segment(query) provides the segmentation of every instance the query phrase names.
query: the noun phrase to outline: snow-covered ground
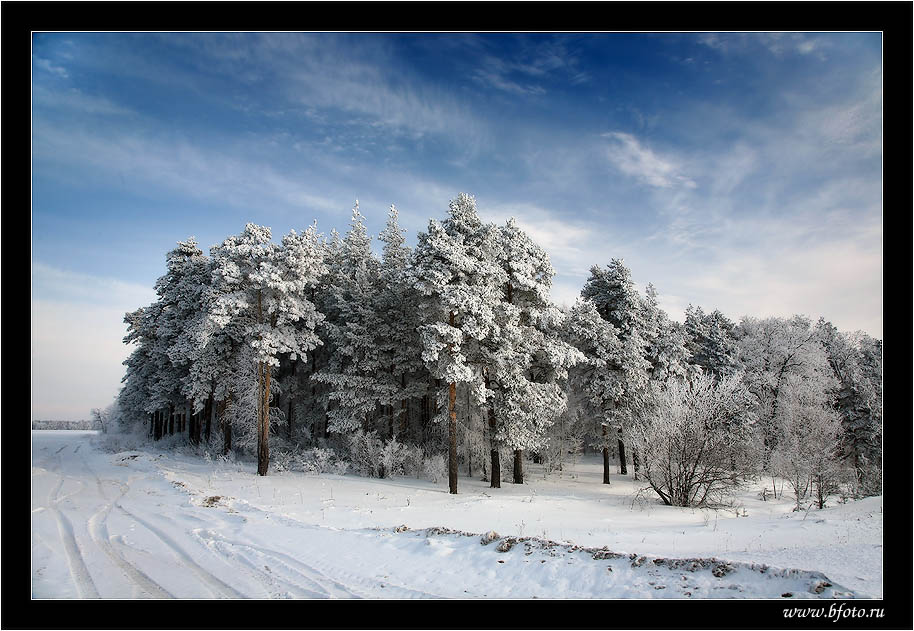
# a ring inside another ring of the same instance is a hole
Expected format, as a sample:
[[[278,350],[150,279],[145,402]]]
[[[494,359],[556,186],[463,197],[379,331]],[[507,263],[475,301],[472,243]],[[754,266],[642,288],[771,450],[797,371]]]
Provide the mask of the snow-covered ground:
[[[883,520],[881,496],[809,512],[792,512],[790,499],[762,501],[753,488],[738,497],[734,510],[696,510],[662,506],[628,477],[614,474],[611,486],[603,485],[599,460],[580,461],[573,472],[546,477],[532,465],[524,485],[505,484],[494,490],[478,479],[461,477],[457,495],[448,494],[446,485],[405,477],[384,480],[328,474],[317,476],[286,472],[257,477],[254,463],[206,462],[199,457],[155,450],[110,453],[99,450],[95,432],[32,431],[31,516],[32,597],[37,598],[525,598],[882,598]],[[481,536],[494,531],[490,544]]]

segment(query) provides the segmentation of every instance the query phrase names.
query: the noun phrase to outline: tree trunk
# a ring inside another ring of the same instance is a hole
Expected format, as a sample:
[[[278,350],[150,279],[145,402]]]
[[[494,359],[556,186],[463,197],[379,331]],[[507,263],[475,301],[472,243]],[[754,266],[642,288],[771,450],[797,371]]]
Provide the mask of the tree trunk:
[[[449,492],[452,494],[457,494],[457,482],[458,476],[457,465],[458,461],[457,454],[456,390],[456,382],[451,382],[449,386],[448,409],[449,416],[448,431],[448,464]],[[455,317],[454,312],[450,312],[449,317],[449,323],[451,327],[455,327]],[[449,353],[452,345],[448,345]]]
[[[291,372],[290,385],[288,390],[289,394],[287,421],[288,429],[288,437],[291,442],[293,438],[293,418],[294,406],[293,402],[294,398],[294,393],[292,385],[296,372],[297,361],[292,361]]]
[[[609,452],[608,445],[605,443],[602,449],[603,463],[603,484],[610,484],[609,471]],[[602,435],[604,438],[604,443],[608,432],[605,423],[602,427]]]
[[[409,424],[409,404],[407,399],[403,398],[401,401],[401,413],[398,433],[402,435],[408,430]],[[405,372],[401,374],[401,392],[405,391],[406,381],[406,374]]]
[[[211,431],[215,413],[214,398],[213,394],[210,394],[205,407],[205,415],[206,417],[204,434],[206,443],[209,444],[211,437]]]
[[[500,457],[495,440],[496,428],[496,418],[493,405],[488,405],[489,434],[490,448],[490,488],[500,488],[501,475],[500,470]],[[485,380],[485,387],[488,389],[490,385],[488,373],[487,371],[484,378]]]
[[[155,441],[160,440],[162,433],[162,428],[161,411],[155,411],[153,417],[153,437]]]
[[[185,413],[188,420],[187,424],[188,434],[190,439],[193,444],[197,444],[199,441],[200,432],[198,430],[198,415],[193,413],[190,402],[187,402],[185,406]]]
[[[632,450],[633,464],[633,470],[634,468],[633,476],[636,481],[638,479],[639,465],[637,449],[633,448]]]
[[[232,448],[232,441],[231,424],[228,417],[228,411],[231,404],[231,395],[228,395],[225,400],[220,400],[217,405],[217,416],[219,420],[223,438],[223,455],[228,455]]]
[[[174,431],[175,415],[173,407],[169,407],[169,416],[168,431],[169,435],[173,435]]]
[[[523,484],[523,450],[515,450],[514,455],[513,482],[516,484]]]
[[[624,475],[627,474],[626,460],[624,444],[620,436],[617,441],[619,453],[620,467],[620,473]],[[621,429],[620,432],[621,435]]]
[[[258,366],[260,387],[259,415],[258,426],[258,474],[262,476],[267,475],[269,464],[269,433],[270,429],[269,416],[270,384],[271,376],[271,366],[263,362],[259,362]]]
[[[466,393],[467,409],[466,417],[467,431],[466,449],[467,459],[467,477],[472,479],[472,416],[470,408],[470,388],[467,387]]]

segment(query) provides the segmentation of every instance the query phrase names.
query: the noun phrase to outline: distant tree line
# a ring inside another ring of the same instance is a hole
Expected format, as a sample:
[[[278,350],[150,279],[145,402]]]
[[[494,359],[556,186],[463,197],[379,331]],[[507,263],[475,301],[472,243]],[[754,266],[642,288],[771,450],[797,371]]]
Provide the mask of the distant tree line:
[[[592,268],[577,303],[561,309],[549,299],[554,272],[547,254],[512,219],[502,226],[481,221],[473,197],[460,193],[443,221],[431,220],[413,248],[407,247],[396,208],[391,205],[377,257],[356,202],[347,234],[292,231],[274,244],[270,229],[252,224],[204,254],[191,236],[166,255],[166,273],[155,283],[156,301],[126,315],[127,343],[133,346],[113,416],[123,428],[142,428],[153,441],[181,433],[193,444],[218,445],[224,454],[238,449],[255,451],[260,475],[267,475],[273,450],[282,464],[294,455],[334,449],[368,461],[362,471],[382,477],[400,472],[409,453],[445,458],[450,493],[456,493],[460,468],[498,488],[504,479],[523,484],[525,463],[532,459],[550,471],[563,471],[583,449],[602,452],[605,483],[610,484],[611,462],[647,483],[666,504],[715,506],[746,479],[786,480],[798,502],[812,495],[821,506],[841,488],[858,496],[881,493],[882,425],[882,342],[862,333],[841,333],[825,319],[744,317],[737,325],[720,312],[690,306],[681,325],[660,309],[653,285],[639,294],[622,259]]]
[[[102,425],[97,420],[33,420],[31,423],[31,430],[95,430],[97,431],[102,429]]]

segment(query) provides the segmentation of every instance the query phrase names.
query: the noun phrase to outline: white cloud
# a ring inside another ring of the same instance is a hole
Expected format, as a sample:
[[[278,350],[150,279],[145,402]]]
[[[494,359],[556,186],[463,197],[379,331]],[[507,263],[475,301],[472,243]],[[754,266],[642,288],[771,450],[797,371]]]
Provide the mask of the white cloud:
[[[58,91],[53,91],[42,85],[33,83],[32,90],[32,102],[34,106],[66,110],[72,110],[102,116],[119,116],[135,114],[132,110],[123,107],[103,97],[89,95],[78,89],[74,88]]]
[[[56,65],[49,60],[43,58],[35,57],[34,59],[35,65],[49,73],[50,73],[62,78],[68,78],[69,76],[67,70],[61,66]]]
[[[633,135],[621,132],[609,132],[601,136],[609,140],[606,156],[611,164],[622,173],[636,178],[653,187],[662,188],[684,187],[692,189],[697,187],[696,183],[684,173],[685,169],[679,160],[669,155],[662,155],[645,146]]]

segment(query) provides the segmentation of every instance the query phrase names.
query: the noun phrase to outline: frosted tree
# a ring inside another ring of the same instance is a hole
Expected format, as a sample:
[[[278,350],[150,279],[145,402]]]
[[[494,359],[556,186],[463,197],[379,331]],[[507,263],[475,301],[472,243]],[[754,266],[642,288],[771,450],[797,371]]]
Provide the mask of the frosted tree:
[[[150,423],[150,431],[157,440],[161,434],[157,405],[154,401],[152,387],[156,370],[165,357],[156,349],[155,318],[150,316],[150,312],[157,310],[158,306],[154,304],[147,307],[138,309],[125,315],[124,321],[127,326],[127,333],[123,339],[124,344],[135,345],[134,349],[123,363],[126,367],[125,374],[121,381],[124,385],[118,394],[117,400],[122,416],[134,424],[141,421]]]
[[[590,269],[591,274],[583,287],[581,296],[593,304],[600,316],[616,328],[621,344],[621,352],[617,367],[622,384],[621,391],[624,395],[615,400],[614,427],[618,433],[617,441],[621,473],[627,473],[625,449],[622,433],[626,420],[637,407],[647,385],[653,366],[648,359],[652,323],[648,318],[650,313],[634,286],[630,271],[621,259],[612,259],[604,270],[595,265]]]
[[[776,449],[779,438],[780,417],[784,414],[783,403],[784,389],[789,378],[804,380],[824,395],[834,392],[837,388],[837,383],[828,364],[827,355],[820,336],[808,319],[802,316],[795,316],[789,319],[773,317],[764,319],[745,317],[739,325],[739,356],[744,372],[744,382],[758,400],[757,418],[758,424],[757,429],[762,441],[762,466],[768,468],[772,451]]]
[[[155,439],[161,438],[165,433],[174,433],[176,415],[179,424],[191,418],[191,407],[188,401],[189,375],[192,362],[193,346],[189,332],[200,312],[209,270],[209,263],[192,237],[181,243],[166,255],[166,273],[157,280],[155,286],[157,300],[150,306],[126,316],[125,321],[129,327],[125,343],[139,342],[139,347],[127,361],[126,391],[122,400],[134,410],[142,409],[152,415],[152,432]],[[191,439],[199,442],[199,432],[191,431]],[[197,429],[190,423],[190,430]],[[141,403],[138,396],[145,397]]]
[[[842,418],[848,452],[847,456],[853,464],[858,492],[864,495],[881,494],[882,426],[882,342],[861,332],[845,333],[838,331],[831,323],[820,318],[817,328],[828,358],[828,362],[838,383],[835,406]]]
[[[777,445],[771,457],[773,469],[786,480],[793,491],[796,503],[795,510],[799,510],[801,502],[809,492],[813,493],[818,508],[824,508],[828,498],[837,493],[845,479],[846,467],[843,462],[844,436],[840,415],[832,406],[828,396],[815,383],[796,375],[789,375],[782,386]]]
[[[160,338],[166,345],[166,352],[171,364],[170,377],[179,381],[177,389],[181,400],[189,436],[192,442],[199,444],[203,428],[201,421],[210,419],[209,415],[198,412],[210,412],[212,408],[212,391],[200,392],[199,384],[191,373],[198,349],[198,329],[204,325],[206,310],[205,303],[212,276],[210,260],[199,248],[194,237],[179,243],[166,257],[167,273],[158,280],[155,287],[163,306],[158,328]]]
[[[739,482],[743,472],[733,470],[732,463],[745,461],[739,456],[748,442],[749,422],[752,399],[737,375],[715,380],[711,375],[698,374],[690,380],[674,379],[664,382],[653,381],[639,411],[625,429],[628,440],[641,456],[641,475],[665,504],[677,506],[718,506],[724,504],[729,493]]]
[[[603,454],[603,483],[609,484],[609,452],[613,437],[623,428],[623,418],[619,403],[627,393],[629,387],[633,387],[640,393],[646,387],[648,363],[640,354],[639,350],[620,338],[618,330],[600,315],[593,303],[587,300],[579,300],[572,308],[565,322],[565,338],[583,354],[584,359],[570,371],[569,384],[597,422],[595,442]],[[624,463],[624,452],[620,452],[620,461]]]
[[[360,429],[375,410],[378,402],[378,385],[376,376],[381,368],[375,332],[378,322],[375,300],[380,288],[380,268],[370,249],[371,239],[366,229],[357,201],[353,209],[350,229],[340,244],[337,257],[330,262],[330,279],[325,287],[328,316],[324,328],[332,351],[327,366],[313,377],[328,386],[328,405],[336,403],[328,412],[328,430],[342,435]]]
[[[517,484],[523,483],[523,451],[543,447],[548,428],[565,409],[566,399],[564,384],[568,368],[584,358],[581,353],[562,339],[560,334],[564,316],[550,301],[549,294],[554,271],[546,253],[523,232],[512,217],[497,233],[496,262],[505,273],[501,303],[496,311],[497,328],[493,336],[484,344],[489,356],[486,385],[491,391],[489,395],[492,471],[499,471],[498,446],[503,443],[514,451],[513,481]],[[492,475],[491,486],[499,486],[498,475]]]
[[[645,297],[642,303],[643,314],[642,318],[645,323],[646,357],[651,364],[650,373],[651,380],[664,381],[674,378],[685,378],[695,371],[689,360],[690,355],[682,325],[669,319],[668,314],[659,307],[656,289],[649,282],[645,292]]]
[[[320,245],[314,225],[300,235],[293,231],[283,237],[281,245],[271,243],[271,229],[249,223],[241,234],[227,239],[221,245],[212,247],[214,299],[210,317],[219,328],[235,324],[240,328],[244,344],[253,351],[252,364],[256,366],[256,380],[258,388],[257,446],[259,475],[266,475],[269,464],[269,436],[272,368],[279,365],[279,355],[288,353],[292,360],[303,357],[321,342],[314,330],[323,318],[308,297],[308,291],[324,271]]]
[[[427,232],[419,234],[409,276],[410,285],[419,293],[418,312],[421,324],[417,328],[421,338],[422,357],[433,378],[442,380],[447,386],[448,465],[450,493],[457,493],[457,433],[456,400],[458,383],[478,384],[480,372],[486,370],[485,353],[480,344],[492,335],[496,327],[496,314],[505,280],[505,273],[495,261],[498,232],[483,224],[477,215],[475,199],[461,192],[449,205],[449,217],[442,222],[430,221]]]
[[[375,374],[379,403],[386,408],[385,417],[388,423],[388,435],[392,438],[409,427],[409,401],[424,394],[428,389],[429,378],[421,353],[421,341],[417,328],[421,324],[417,319],[419,294],[409,283],[408,275],[411,251],[406,244],[404,233],[398,222],[399,214],[395,206],[390,205],[386,226],[378,237],[383,246],[378,289],[374,296],[375,322],[373,329],[380,367]]]
[[[718,377],[731,375],[739,370],[735,332],[736,325],[717,309],[707,315],[701,307],[689,305],[686,310],[683,327],[689,354],[689,362]]]

